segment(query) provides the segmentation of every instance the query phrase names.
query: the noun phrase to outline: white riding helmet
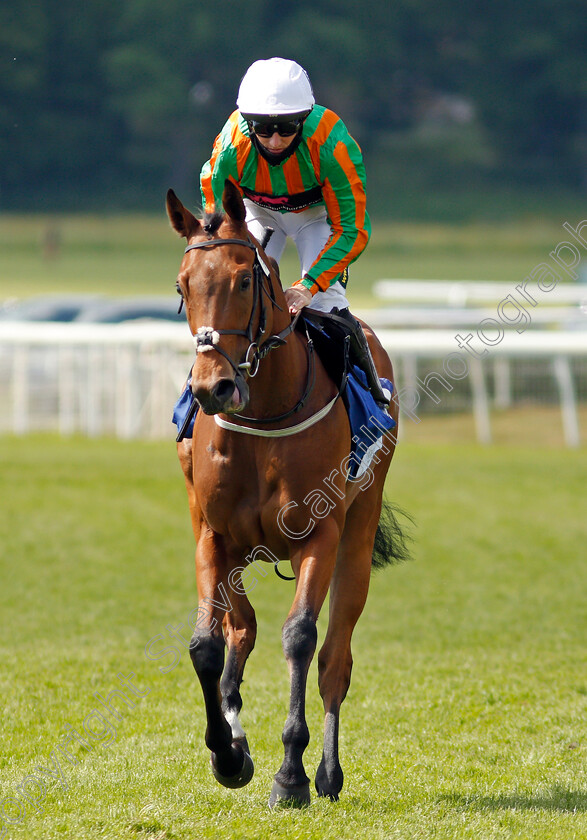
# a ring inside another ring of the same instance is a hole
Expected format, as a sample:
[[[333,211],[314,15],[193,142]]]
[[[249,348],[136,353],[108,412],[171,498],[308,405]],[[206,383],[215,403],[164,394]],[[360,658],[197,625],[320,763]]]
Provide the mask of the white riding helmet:
[[[286,117],[292,119],[306,116],[311,110],[315,102],[310,80],[305,70],[294,61],[277,57],[265,60],[258,60],[250,66],[241,82],[236,105],[245,119],[256,119]]]

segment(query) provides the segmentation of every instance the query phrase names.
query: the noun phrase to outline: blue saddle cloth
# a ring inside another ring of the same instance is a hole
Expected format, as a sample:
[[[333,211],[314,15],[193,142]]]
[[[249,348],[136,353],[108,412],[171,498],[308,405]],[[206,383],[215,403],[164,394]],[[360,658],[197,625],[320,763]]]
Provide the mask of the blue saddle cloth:
[[[376,453],[381,447],[383,435],[395,427],[395,422],[384,409],[377,404],[367,386],[366,376],[362,370],[356,366],[352,366],[349,371],[345,389],[342,395],[349,416],[352,446],[348,464],[347,477],[352,480],[358,478],[364,474]],[[173,421],[179,430],[182,426],[194,398],[189,381],[174,407]],[[380,381],[383,389],[387,391],[390,399],[393,394],[393,383],[382,377]],[[193,436],[195,414],[184,436],[189,438]]]
[[[377,404],[368,387],[365,373],[358,366],[351,366],[343,396],[349,417],[351,432],[351,452],[347,474],[348,479],[357,479],[365,473],[377,451],[381,448],[383,436],[395,427],[396,422],[386,411]],[[392,382],[384,378],[380,378],[382,388],[390,400],[393,394],[394,387]]]
[[[181,429],[189,410],[195,398],[191,390],[191,376],[187,382],[184,390],[175,405],[172,420],[172,422],[177,425],[178,431]],[[191,438],[193,435],[193,428],[197,411],[196,411],[185,433],[185,438]]]

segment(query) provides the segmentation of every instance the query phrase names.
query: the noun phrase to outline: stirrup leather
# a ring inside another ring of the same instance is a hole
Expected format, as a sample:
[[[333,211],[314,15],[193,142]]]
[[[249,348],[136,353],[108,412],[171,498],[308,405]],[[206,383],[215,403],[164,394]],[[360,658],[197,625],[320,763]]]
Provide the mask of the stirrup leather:
[[[351,357],[352,361],[356,362],[366,375],[368,385],[373,397],[378,404],[385,408],[389,405],[389,400],[383,392],[380,381],[367,340],[361,325],[348,309],[336,313],[341,317],[345,319],[352,327],[352,331],[350,335],[351,341]]]

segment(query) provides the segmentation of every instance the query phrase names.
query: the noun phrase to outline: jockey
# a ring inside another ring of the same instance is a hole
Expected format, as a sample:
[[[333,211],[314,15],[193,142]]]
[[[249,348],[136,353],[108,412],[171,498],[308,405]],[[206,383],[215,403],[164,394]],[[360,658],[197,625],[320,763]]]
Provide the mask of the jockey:
[[[227,177],[238,185],[243,195],[247,225],[253,236],[261,242],[267,226],[274,232],[265,252],[279,263],[288,237],[296,244],[301,266],[301,279],[284,291],[290,312],[293,316],[307,305],[319,311],[336,313],[352,326],[351,347],[354,359],[364,371],[374,397],[378,403],[387,406],[362,327],[349,311],[346,290],[348,267],[364,250],[370,237],[370,223],[366,208],[365,171],[360,149],[341,120],[333,111],[316,104],[309,79],[304,69],[294,61],[276,57],[254,62],[241,81],[235,110],[216,139],[210,160],[203,166],[200,181],[204,209],[209,212],[219,205]]]

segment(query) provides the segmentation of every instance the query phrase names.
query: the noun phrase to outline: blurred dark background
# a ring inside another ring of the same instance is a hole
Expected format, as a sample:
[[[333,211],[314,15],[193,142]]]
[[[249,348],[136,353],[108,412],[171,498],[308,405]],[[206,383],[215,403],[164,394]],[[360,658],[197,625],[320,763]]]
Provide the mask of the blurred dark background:
[[[451,0],[373,0],[360,5],[354,0],[226,0],[217,4],[194,0],[84,0],[11,0],[0,7],[0,211],[160,211],[164,192],[171,185],[191,204],[199,202],[198,174],[227,115],[233,110],[240,79],[252,60],[278,55],[296,59],[309,71],[318,102],[337,110],[361,146],[366,159],[371,212],[380,218],[433,219],[498,218],[580,202],[587,191],[587,11],[584,0],[498,0],[466,4]]]

